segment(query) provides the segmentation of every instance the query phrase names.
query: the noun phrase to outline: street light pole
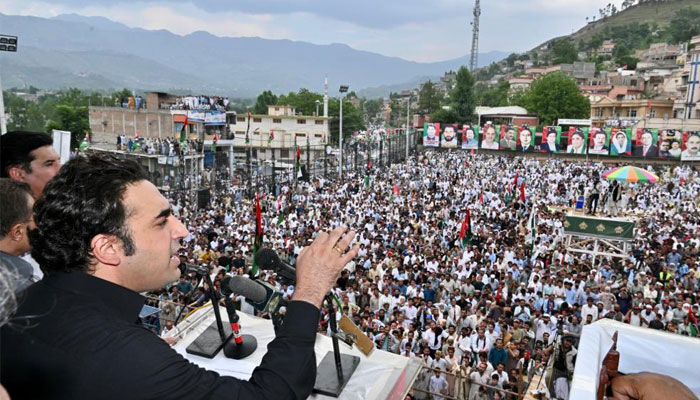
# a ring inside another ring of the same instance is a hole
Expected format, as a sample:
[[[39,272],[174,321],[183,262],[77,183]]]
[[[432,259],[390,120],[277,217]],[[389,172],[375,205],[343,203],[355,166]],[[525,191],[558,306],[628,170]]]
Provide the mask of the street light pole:
[[[348,91],[348,85],[341,85],[339,89],[340,95],[339,125],[339,172],[338,177],[339,175],[339,181],[342,180],[343,170],[343,111],[342,113],[343,107],[343,94]]]

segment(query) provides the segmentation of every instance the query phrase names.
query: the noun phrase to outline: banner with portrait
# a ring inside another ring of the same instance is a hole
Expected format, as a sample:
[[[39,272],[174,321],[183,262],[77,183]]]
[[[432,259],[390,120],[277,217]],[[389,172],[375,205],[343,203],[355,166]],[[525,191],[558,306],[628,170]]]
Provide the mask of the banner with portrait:
[[[582,128],[576,127],[570,127],[569,129],[566,153],[571,154],[586,154],[589,128],[587,127]]]
[[[439,147],[440,141],[440,123],[426,122],[423,129],[423,145],[426,147]]]
[[[518,127],[516,151],[525,153],[534,151],[535,138],[535,134],[534,129],[524,125],[519,127]]]
[[[516,128],[509,124],[510,125],[501,125],[499,137],[500,137],[499,144],[499,149],[502,150],[515,151],[517,146],[516,137]]]
[[[459,132],[461,148],[464,149],[478,149],[479,131],[478,126],[473,126],[470,124],[462,124]]]
[[[610,137],[609,155],[614,156],[631,156],[632,152],[632,142],[631,138],[632,134],[632,128],[612,128],[610,132],[609,139]]]
[[[658,137],[658,129],[638,128],[635,135],[633,156],[638,157],[653,158],[657,158],[659,154],[657,143]]]
[[[440,146],[444,148],[458,148],[458,133],[457,135],[458,125],[456,124],[442,124],[441,142]]]
[[[700,161],[700,132],[695,131],[693,132],[683,132],[681,160],[684,161]]]
[[[659,159],[681,159],[682,148],[681,144],[682,134],[680,131],[673,129],[664,129],[659,132],[659,138],[658,142],[659,150]]]
[[[500,127],[488,124],[483,126],[482,132],[483,132],[480,144],[480,149],[495,150],[499,150]]]
[[[544,126],[542,130],[542,139],[539,148],[540,152],[557,153],[560,149],[561,131],[561,127],[557,126]]]
[[[590,128],[589,135],[588,154],[601,155],[608,155],[609,151],[609,139],[610,129],[603,129],[595,127]]]

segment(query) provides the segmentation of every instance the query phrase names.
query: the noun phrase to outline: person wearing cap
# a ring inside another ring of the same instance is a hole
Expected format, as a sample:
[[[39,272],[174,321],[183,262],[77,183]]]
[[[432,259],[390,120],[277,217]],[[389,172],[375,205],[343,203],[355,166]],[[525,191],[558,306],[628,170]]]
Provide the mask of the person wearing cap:
[[[644,306],[644,310],[640,313],[641,322],[641,326],[645,327],[649,327],[649,324],[656,318],[656,314],[653,310],[653,309],[652,305],[648,304]]]

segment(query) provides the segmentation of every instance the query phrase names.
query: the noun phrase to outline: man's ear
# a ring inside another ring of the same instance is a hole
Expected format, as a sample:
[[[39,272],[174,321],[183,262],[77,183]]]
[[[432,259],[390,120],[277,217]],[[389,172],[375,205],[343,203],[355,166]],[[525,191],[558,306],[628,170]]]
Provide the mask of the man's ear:
[[[23,230],[23,223],[16,223],[10,227],[9,231],[6,236],[10,238],[13,241],[21,241],[24,234],[26,234]]]
[[[25,182],[26,184],[26,177],[27,173],[25,170],[18,166],[13,166],[8,169],[8,175],[10,179],[20,182]]]
[[[122,243],[120,239],[113,235],[103,234],[97,234],[91,241],[91,253],[97,262],[110,266],[117,266],[121,264],[124,254]]]

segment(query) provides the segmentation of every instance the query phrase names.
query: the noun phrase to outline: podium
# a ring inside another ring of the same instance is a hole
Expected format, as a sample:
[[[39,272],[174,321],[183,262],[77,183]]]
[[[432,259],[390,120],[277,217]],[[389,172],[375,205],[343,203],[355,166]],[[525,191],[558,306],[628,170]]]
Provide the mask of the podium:
[[[376,349],[368,358],[359,351],[340,342],[341,353],[360,357],[360,363],[338,399],[378,399],[403,400],[413,384],[420,371],[421,365],[420,359],[405,357]],[[258,342],[258,349],[250,356],[241,360],[231,360],[220,354],[210,359],[189,354],[184,350],[215,320],[211,306],[198,311],[177,326],[181,332],[187,331],[185,335],[173,348],[189,361],[209,370],[215,371],[220,374],[246,380],[250,378],[254,368],[258,366],[267,350],[267,346],[275,337],[271,320],[258,318],[245,313],[239,312],[242,333],[254,335]],[[319,364],[326,354],[333,351],[331,338],[317,333],[315,347],[316,360]],[[321,394],[311,394],[310,399],[335,399]],[[227,322],[226,312],[221,317]]]

